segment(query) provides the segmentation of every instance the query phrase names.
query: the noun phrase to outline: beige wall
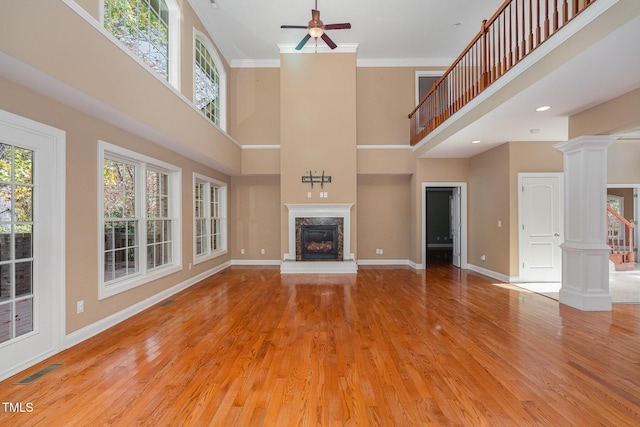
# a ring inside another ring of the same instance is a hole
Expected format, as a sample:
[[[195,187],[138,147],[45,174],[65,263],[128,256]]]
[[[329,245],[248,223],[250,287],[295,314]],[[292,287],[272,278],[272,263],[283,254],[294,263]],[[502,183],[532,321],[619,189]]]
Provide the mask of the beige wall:
[[[618,141],[608,146],[607,153],[607,184],[640,184],[640,141],[628,142]]]
[[[637,111],[640,111],[640,88],[639,88],[570,117],[569,120],[569,139],[585,135],[610,135],[640,128],[640,116]]]
[[[470,159],[469,181],[468,262],[478,267],[502,274],[509,274],[510,247],[509,230],[510,202],[509,145],[503,144]],[[502,221],[502,227],[498,227],[498,220]],[[480,260],[482,255],[486,257],[485,261]]]
[[[231,250],[231,258],[235,260],[279,260],[281,256],[280,237],[281,233],[280,222],[280,178],[276,175],[264,175],[260,176],[236,176],[231,178],[229,239]],[[262,249],[266,250],[264,254],[260,253]],[[240,253],[243,248],[244,254]]]
[[[409,124],[408,115],[415,106],[415,68],[405,67],[359,67],[357,71],[358,86],[357,91],[357,121],[358,145],[409,145]]]
[[[242,151],[242,175],[280,175],[280,148],[257,149],[253,148],[249,150],[246,146]]]
[[[358,175],[358,258],[370,260],[408,260],[410,256],[410,217],[411,175]],[[383,255],[376,254],[376,249],[383,249]]]
[[[281,54],[280,80],[281,106],[280,124],[281,136],[280,152],[281,198],[282,204],[293,203],[355,203],[357,198],[356,179],[357,174],[356,159],[356,53],[333,53],[329,54]],[[324,189],[328,194],[327,198],[319,198],[320,186],[302,183],[300,178],[310,172],[320,175],[324,172],[332,177],[332,184],[326,184]],[[288,210],[282,206],[282,229],[281,246],[284,253],[288,250]],[[355,206],[351,213],[351,249],[356,254],[357,219]],[[308,199],[308,192],[312,192],[312,197]]]
[[[377,149],[371,149],[375,146],[369,146],[365,149],[361,148],[357,150],[357,170],[358,174],[388,174],[392,175],[401,174],[413,174],[415,166],[415,161],[412,149],[389,149],[385,148]]]
[[[239,142],[243,145],[280,145],[280,68],[239,68],[230,70],[230,91],[233,95],[233,104],[229,111],[229,133]]]
[[[229,177],[188,159],[137,136],[65,106],[0,78],[0,109],[64,130],[66,134],[66,253],[66,332],[70,333],[105,318],[231,259],[228,255],[188,268],[189,263],[193,263],[193,173],[197,172],[224,182],[229,182]],[[86,236],[97,236],[99,216],[97,194],[99,170],[98,159],[98,140],[109,142],[182,168],[182,271],[104,300],[98,300],[99,259],[98,240]],[[76,314],[75,309],[77,300],[85,300],[85,313]]]

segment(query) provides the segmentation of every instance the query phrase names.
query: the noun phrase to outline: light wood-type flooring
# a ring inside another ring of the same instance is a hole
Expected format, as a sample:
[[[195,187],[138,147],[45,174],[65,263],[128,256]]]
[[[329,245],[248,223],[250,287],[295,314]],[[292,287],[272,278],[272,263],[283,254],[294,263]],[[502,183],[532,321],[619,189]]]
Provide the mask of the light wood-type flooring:
[[[196,285],[98,335],[0,384],[0,401],[32,405],[32,412],[12,413],[0,409],[0,426],[182,426],[519,426],[640,426],[640,305],[615,305],[612,312],[581,312],[549,298],[491,280],[483,276],[449,266],[433,266],[422,272],[407,268],[361,267],[357,275],[280,275],[278,268],[232,267]],[[53,363],[65,364],[29,385],[15,385],[16,381]]]

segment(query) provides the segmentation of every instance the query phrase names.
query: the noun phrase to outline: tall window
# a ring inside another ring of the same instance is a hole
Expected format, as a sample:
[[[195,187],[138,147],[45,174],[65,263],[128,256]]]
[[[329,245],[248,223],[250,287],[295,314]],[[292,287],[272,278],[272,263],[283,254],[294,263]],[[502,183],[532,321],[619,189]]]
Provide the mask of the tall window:
[[[101,226],[104,238],[102,240],[102,258],[101,297],[109,296],[126,290],[171,273],[180,269],[180,236],[179,229],[180,197],[179,193],[180,169],[173,166],[106,143],[101,142],[102,164],[102,180],[101,185],[102,207]]]
[[[166,0],[104,0],[104,27],[123,43],[143,61],[165,79],[169,81],[170,73],[169,57],[170,33],[170,12]]]
[[[195,254],[194,258],[196,263],[212,258],[218,255],[226,253],[227,249],[226,244],[226,185],[218,181],[194,173],[194,202]]]
[[[195,91],[194,102],[197,108],[201,110],[211,121],[220,126],[220,75],[211,55],[202,42],[196,37],[195,44]]]

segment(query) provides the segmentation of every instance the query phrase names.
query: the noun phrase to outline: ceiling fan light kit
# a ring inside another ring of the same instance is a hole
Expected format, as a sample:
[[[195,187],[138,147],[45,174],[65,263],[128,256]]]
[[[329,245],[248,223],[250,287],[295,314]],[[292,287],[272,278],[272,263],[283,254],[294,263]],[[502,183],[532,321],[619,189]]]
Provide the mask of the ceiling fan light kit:
[[[317,8],[317,0],[315,1],[315,9],[312,9],[312,19],[308,22],[307,26],[293,25],[282,25],[281,28],[286,29],[307,29],[307,34],[294,49],[301,50],[310,38],[313,38],[317,44],[317,39],[320,38],[328,45],[330,49],[334,50],[337,46],[330,37],[326,34],[325,30],[351,29],[351,23],[327,24],[326,26],[320,19],[320,12]]]

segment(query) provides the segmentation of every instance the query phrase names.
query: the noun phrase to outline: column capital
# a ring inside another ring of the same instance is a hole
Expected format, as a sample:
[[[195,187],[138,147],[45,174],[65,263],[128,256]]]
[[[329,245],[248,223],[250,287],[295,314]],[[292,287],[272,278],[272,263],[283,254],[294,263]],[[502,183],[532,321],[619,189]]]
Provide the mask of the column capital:
[[[593,148],[598,147],[606,147],[617,140],[618,136],[606,135],[593,135],[589,136],[580,136],[561,143],[555,144],[553,147],[564,153],[571,151],[589,147]]]

